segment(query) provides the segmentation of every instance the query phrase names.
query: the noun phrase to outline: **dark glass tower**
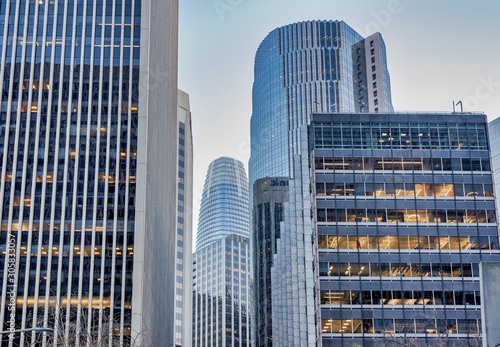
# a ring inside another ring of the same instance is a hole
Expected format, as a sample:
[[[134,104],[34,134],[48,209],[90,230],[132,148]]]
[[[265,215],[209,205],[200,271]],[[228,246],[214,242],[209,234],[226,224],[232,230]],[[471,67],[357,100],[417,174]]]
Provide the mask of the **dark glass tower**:
[[[277,251],[277,247],[276,243],[281,234],[281,225],[284,215],[284,203],[288,201],[289,186],[289,182],[288,178],[282,177],[275,177],[273,178],[266,178],[257,180],[254,184],[253,189],[254,193],[252,219],[253,230],[252,235],[253,249],[252,253],[253,259],[253,302],[258,303],[252,316],[252,320],[255,333],[253,337],[255,346],[273,346],[272,311],[272,278],[271,269],[273,266],[273,259]]]
[[[499,241],[486,118],[483,114],[335,114],[315,115],[312,119],[310,131],[311,151],[309,161],[313,169],[313,202],[315,233],[318,311],[317,317],[322,346],[351,346],[356,343],[366,347],[382,344],[442,346],[444,342],[458,346],[475,346],[480,343],[481,323],[481,306],[479,263],[500,260]]]
[[[177,0],[42,0],[38,1],[0,1],[0,96],[1,239],[0,276],[2,292],[0,319],[3,331],[13,326],[23,329],[36,325],[49,326],[55,330],[54,336],[64,335],[71,319],[79,325],[77,335],[108,337],[126,345],[137,337],[147,344],[169,345],[174,342],[175,262],[175,234],[177,197]],[[34,333],[14,335],[15,343],[24,346],[39,336]],[[49,314],[67,309],[75,313],[53,320]],[[11,292],[13,306],[9,306],[7,292]],[[3,335],[2,346],[9,336]]]

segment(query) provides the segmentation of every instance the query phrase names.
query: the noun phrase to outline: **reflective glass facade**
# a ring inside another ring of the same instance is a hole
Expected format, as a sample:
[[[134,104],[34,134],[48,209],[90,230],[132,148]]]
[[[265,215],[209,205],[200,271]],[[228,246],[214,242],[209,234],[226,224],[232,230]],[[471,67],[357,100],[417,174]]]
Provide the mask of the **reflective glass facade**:
[[[283,177],[262,178],[255,182],[253,188],[254,193],[253,202],[252,222],[253,230],[252,234],[254,247],[252,252],[253,260],[253,302],[259,303],[252,314],[252,321],[254,346],[273,346],[273,332],[272,325],[273,321],[272,312],[272,279],[271,272],[274,257],[277,252],[277,240],[280,239],[281,231],[281,223],[284,217],[284,203],[288,201],[289,182],[288,178]]]
[[[249,164],[249,178],[252,185],[258,178],[283,176],[290,177],[290,157],[299,152],[298,129],[303,124],[307,124],[310,114],[314,112],[356,112],[362,106],[364,112],[392,111],[389,77],[385,54],[385,45],[379,33],[364,39],[344,22],[338,21],[308,21],[288,25],[274,30],[263,40],[256,53],[254,70],[253,99],[253,108],[251,122],[251,156]],[[376,98],[386,99],[377,107],[373,106]],[[370,82],[370,93],[366,94],[368,78]],[[374,96],[374,91],[379,91],[380,96]],[[379,85],[374,90],[373,83]],[[372,82],[374,72],[376,76]]]
[[[211,346],[217,347],[230,346],[249,347],[251,339],[249,307],[250,297],[250,269],[249,228],[249,211],[248,182],[243,164],[234,158],[221,157],[211,163],[207,172],[199,216],[196,251],[194,255],[193,270],[193,345],[198,347]]]
[[[444,336],[458,346],[476,345],[481,331],[481,299],[479,281],[479,262],[500,260],[499,243],[486,117],[478,114],[386,114],[382,115],[337,114],[333,115],[313,115],[310,129],[311,165],[313,172],[313,204],[317,252],[316,267],[319,285],[317,295],[319,307],[318,326],[323,346],[352,346],[354,342],[364,346],[374,346],[388,336],[402,343],[426,342],[437,346]]]
[[[147,325],[150,338],[161,342],[171,328],[159,330],[143,313],[142,308],[148,306],[147,315],[155,315],[148,302],[153,301],[166,312],[173,306],[163,306],[165,300],[146,294],[159,292],[155,284],[142,291],[142,279],[153,275],[152,258],[135,259],[149,244],[144,235],[149,228],[145,218],[155,212],[136,207],[147,197],[152,204],[158,202],[175,212],[176,199],[158,199],[146,191],[145,182],[155,185],[159,181],[149,177],[153,164],[147,164],[146,147],[155,148],[156,131],[163,132],[163,147],[176,148],[177,136],[156,125],[157,117],[148,112],[154,103],[143,96],[151,91],[150,98],[162,93],[164,104],[176,99],[176,78],[167,77],[153,90],[148,79],[139,81],[140,73],[158,70],[151,52],[156,46],[139,47],[155,37],[140,24],[156,25],[150,8],[163,7],[163,23],[167,14],[172,27],[157,26],[157,32],[163,32],[163,46],[174,52],[176,48],[170,39],[177,34],[175,1],[165,1],[162,5],[146,0],[59,0],[23,1],[0,1],[0,98],[0,165],[1,171],[0,200],[1,240],[0,273],[2,303],[0,311],[1,330],[7,330],[10,314],[7,304],[7,291],[15,291],[15,326],[25,328],[35,325],[52,326],[58,335],[70,318],[85,323],[92,332],[113,338],[125,345]],[[171,243],[155,237],[175,225],[173,215],[168,226],[162,216],[156,219],[164,226],[148,234],[164,255],[174,254],[164,246]],[[49,321],[47,310],[72,307],[78,310],[75,317],[66,316],[59,321]],[[159,195],[169,189],[175,190],[176,175],[158,165],[166,184],[155,188]],[[17,334],[15,344],[27,345],[36,334]],[[161,53],[162,65],[176,70],[176,61]],[[170,107],[163,107],[163,122],[176,113],[173,101]],[[176,157],[167,151],[161,154],[165,162],[174,167]],[[7,249],[6,239],[15,240],[13,249]],[[149,131],[150,141],[140,134],[141,121],[143,134]],[[8,282],[6,274],[14,272],[13,281]],[[15,259],[15,267],[10,267],[10,259]],[[147,34],[141,39],[141,30]]]
[[[200,208],[196,242],[196,249],[198,250],[215,241],[232,234],[240,235],[245,237],[249,237],[249,207],[248,182],[244,166],[241,162],[235,159],[226,157],[222,157],[213,161],[210,165],[206,176]]]
[[[249,238],[233,234],[221,239],[221,238],[196,251],[194,255],[193,304],[193,346],[198,347],[210,346],[217,347],[231,346],[246,347],[251,346],[249,305],[250,299],[250,255]]]
[[[253,191],[254,183],[261,179],[273,177],[286,177],[290,179],[290,201],[283,205],[283,227],[280,240],[275,240],[272,232],[270,240],[262,237],[259,225],[253,225],[252,246],[255,257],[254,275],[256,283],[256,290],[254,306],[256,314],[256,344],[261,345],[270,345],[271,341],[278,346],[306,345],[313,346],[316,342],[314,315],[314,283],[312,267],[311,221],[308,217],[310,206],[309,196],[305,192],[309,191],[309,172],[296,155],[307,155],[308,145],[306,128],[312,113],[392,111],[389,76],[386,59],[385,46],[379,33],[364,39],[343,21],[308,21],[288,25],[275,29],[263,40],[256,53],[254,70],[253,105],[251,124],[251,155],[249,163],[250,197],[256,200],[259,193]],[[261,250],[268,249],[268,245],[276,245],[276,254],[272,262],[259,255]],[[272,325],[263,318],[265,314],[270,315],[272,310]],[[267,274],[271,274],[270,283],[265,283]],[[253,202],[253,208],[260,208]]]

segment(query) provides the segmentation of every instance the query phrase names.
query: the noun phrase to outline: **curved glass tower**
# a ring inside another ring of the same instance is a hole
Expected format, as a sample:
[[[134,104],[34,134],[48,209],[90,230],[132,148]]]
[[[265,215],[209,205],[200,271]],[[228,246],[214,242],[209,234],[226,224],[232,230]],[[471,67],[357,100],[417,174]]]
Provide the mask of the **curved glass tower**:
[[[248,183],[244,165],[238,160],[226,157],[222,157],[213,161],[209,167],[206,178],[201,202],[196,243],[196,249],[198,250],[217,240],[222,239],[229,235],[234,234],[246,237],[249,237],[249,204]]]
[[[275,29],[263,40],[256,53],[254,71],[253,100],[253,111],[251,121],[251,155],[249,163],[249,177],[251,186],[258,179],[266,177],[290,176],[289,163],[292,155],[299,153],[298,130],[302,124],[307,124],[311,113],[392,111],[389,76],[387,68],[385,46],[380,34],[376,33],[365,39],[343,21],[310,21],[291,24]]]
[[[232,158],[222,157],[211,162],[208,170],[202,197],[199,219],[196,250],[193,259],[193,347],[211,346],[215,347],[232,346],[249,347],[251,342],[249,313],[250,285],[249,206],[248,183],[243,163]]]

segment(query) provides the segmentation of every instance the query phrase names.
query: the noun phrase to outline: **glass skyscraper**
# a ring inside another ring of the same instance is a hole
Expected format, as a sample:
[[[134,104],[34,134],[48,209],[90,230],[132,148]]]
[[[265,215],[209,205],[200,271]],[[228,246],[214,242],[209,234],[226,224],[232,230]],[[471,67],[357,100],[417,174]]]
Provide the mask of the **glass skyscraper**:
[[[197,248],[194,255],[193,270],[193,345],[198,347],[209,346],[219,347],[228,346],[249,347],[251,340],[249,309],[250,293],[249,207],[248,182],[243,164],[235,159],[222,157],[215,160],[210,164],[205,181],[200,210],[197,239]]]
[[[385,45],[380,35],[376,33],[365,39],[345,23],[341,21],[308,21],[288,25],[276,29],[269,33],[259,46],[255,59],[253,92],[252,97],[253,107],[251,121],[251,155],[249,163],[249,179],[251,186],[258,178],[283,176],[288,177],[292,175],[290,167],[291,158],[300,150],[298,140],[298,130],[302,124],[307,124],[311,113],[316,112],[365,112],[392,111],[389,75],[387,68]]]
[[[1,331],[38,325],[53,327],[56,336],[64,335],[71,319],[79,326],[77,335],[96,335],[114,339],[128,346],[136,337],[147,345],[169,345],[174,342],[174,328],[176,237],[178,133],[177,118],[177,0],[61,0],[21,1],[0,1],[0,96],[1,237],[0,276],[2,296],[0,312]],[[38,336],[34,333],[14,335],[14,344],[25,346]],[[49,317],[53,311],[62,312],[58,320]],[[64,309],[74,309],[75,314],[62,314]],[[2,335],[1,345],[5,345],[9,335]]]
[[[283,221],[285,229],[281,229],[280,240],[270,240],[270,245],[276,245],[273,262],[264,261],[265,257],[257,255],[254,275],[271,273],[271,295],[257,296],[254,305],[256,312],[263,312],[272,306],[272,330],[268,324],[263,339],[255,340],[256,346],[316,345],[313,293],[314,282],[312,265],[313,249],[309,241],[312,236],[308,191],[309,183],[309,173],[300,161],[299,155],[308,148],[307,135],[304,125],[308,125],[311,113],[352,112],[392,112],[392,108],[389,75],[387,67],[385,44],[378,32],[364,39],[343,21],[308,21],[288,25],[275,29],[263,40],[257,51],[255,59],[251,127],[251,155],[249,163],[250,198],[255,199],[257,193],[253,191],[254,183],[260,179],[279,177],[289,178],[290,201],[284,203]],[[261,246],[259,237],[252,235],[254,254]],[[263,337],[261,327],[254,326],[255,336]],[[254,233],[259,232],[255,224],[252,229]],[[261,288],[262,280],[257,288]]]
[[[196,250],[199,250],[212,242],[232,234],[240,235],[245,237],[249,237],[249,207],[248,182],[244,166],[241,162],[235,159],[226,157],[222,157],[213,161],[208,168],[204,186],[200,208],[196,241]]]
[[[323,346],[351,346],[355,343],[365,346],[390,345],[420,345],[441,346],[444,342],[458,346],[476,346],[480,344],[481,322],[481,305],[479,263],[500,260],[499,241],[486,118],[483,114],[342,114],[313,114],[310,129],[310,157],[302,159],[311,165],[313,172],[312,178],[314,221],[315,266],[317,279],[318,332]]]

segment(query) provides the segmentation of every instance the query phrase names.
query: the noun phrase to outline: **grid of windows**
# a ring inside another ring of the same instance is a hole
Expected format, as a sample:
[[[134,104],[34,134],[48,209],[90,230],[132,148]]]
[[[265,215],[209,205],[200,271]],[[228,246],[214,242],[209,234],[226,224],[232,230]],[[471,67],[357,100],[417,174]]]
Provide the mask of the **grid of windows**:
[[[449,150],[472,149],[484,150],[488,149],[486,124],[476,123],[447,123],[443,122],[421,123],[405,123],[397,121],[390,123],[383,123],[369,122],[365,123],[355,122],[319,123],[314,125],[315,137],[315,148],[376,149],[440,149]]]
[[[1,236],[14,235],[16,239],[17,307],[15,313],[16,323],[25,329],[52,302],[63,300],[80,309],[78,318],[102,327],[102,318],[94,321],[92,308],[103,308],[117,326],[110,332],[126,343],[130,336],[134,235],[139,78],[139,57],[141,1],[69,0],[65,1],[0,1],[0,15],[2,22],[0,41],[6,43],[1,53],[0,116],[0,163],[2,174],[0,200]],[[5,242],[0,259],[0,278],[4,279],[5,259]],[[10,318],[3,303],[0,318],[4,325]],[[7,282],[2,280],[4,294]],[[49,325],[45,316],[43,326]],[[20,343],[24,345],[24,334]]]
[[[394,339],[400,343],[404,343],[407,334],[423,334],[428,336],[437,340],[442,339],[442,335],[458,335],[457,340],[462,339],[474,334],[481,329],[481,323],[479,319],[428,319],[424,318],[418,319],[411,318],[407,319],[397,319],[390,318],[386,319],[322,319],[321,326],[322,333],[349,334],[403,334],[405,337],[400,340]],[[410,343],[416,343],[409,338]]]
[[[404,291],[394,290],[395,291],[387,290],[380,291],[374,290],[325,290],[320,292],[320,303],[326,305],[339,305],[344,306],[364,304],[365,305],[453,305],[481,305],[480,291],[464,291],[458,290],[436,291],[431,290],[425,291],[403,290]]]
[[[319,325],[324,346],[333,346],[347,340],[364,345],[388,332],[399,338],[404,338],[404,333],[418,333],[417,339],[437,339],[440,333],[461,341],[475,341],[480,332],[479,262],[499,260],[500,255],[494,196],[484,115],[404,115],[405,123],[398,114],[386,115],[336,114],[331,115],[313,115],[310,136],[314,199],[317,255],[316,267],[319,278],[318,301],[320,309]]]
[[[157,282],[168,287],[168,295],[157,295],[160,286],[133,286],[140,279],[173,275],[174,263],[162,264],[161,271],[150,265],[170,258],[173,250],[169,247],[175,234],[173,222],[175,200],[163,198],[162,193],[175,190],[174,158],[177,135],[164,116],[174,115],[176,82],[174,57],[177,49],[177,0],[154,2],[137,0],[50,0],[31,1],[1,0],[0,5],[0,219],[1,226],[0,283],[3,295],[0,311],[1,330],[6,331],[11,317],[17,328],[24,329],[37,325],[53,327],[57,337],[62,327],[75,326],[77,340],[94,338],[126,347],[147,328],[149,334],[138,338],[164,344],[172,336],[173,324],[167,327],[152,319],[151,303],[169,310],[173,305],[173,282],[161,277]],[[15,281],[7,283],[8,255],[5,240],[15,240]],[[15,334],[14,345],[30,345],[36,333]],[[12,299],[13,316],[8,310],[6,293],[10,285],[16,285]],[[160,163],[150,158],[157,156],[156,147],[160,142],[167,148]],[[147,196],[150,206],[162,205],[166,213],[158,213],[138,196]],[[161,68],[156,59],[161,50],[172,52],[172,58],[161,55]],[[162,117],[146,112],[156,107],[165,111]],[[161,167],[161,187],[150,189],[160,181],[153,172]],[[139,78],[140,70],[150,77],[162,76],[161,80]],[[139,128],[150,135],[149,140],[137,135]],[[138,247],[149,250],[151,256],[138,260],[144,253]],[[157,35],[165,39],[161,47],[155,45]],[[151,27],[157,28],[141,38],[141,32]],[[49,316],[55,311],[62,318],[54,320]],[[9,337],[3,334],[0,341],[2,347]],[[149,16],[151,5],[158,10]],[[136,189],[148,193],[136,195]],[[44,335],[44,346],[49,344]],[[156,223],[153,230],[151,219]]]
[[[238,235],[231,235],[221,239],[217,240],[196,251],[194,256],[193,305],[193,346],[200,347],[209,345],[214,347],[231,346],[250,347],[250,335],[249,299],[250,291],[250,254],[249,239]]]
[[[499,239],[498,235],[484,236],[412,236],[408,235],[404,236],[384,235],[361,235],[340,235],[336,236],[328,235],[318,235],[318,249],[325,249],[353,250],[358,249],[377,249],[381,251],[385,250],[389,251],[394,250],[412,250],[417,252],[421,249],[430,250],[457,250],[461,249],[468,250],[491,249],[498,249],[499,245]]]

